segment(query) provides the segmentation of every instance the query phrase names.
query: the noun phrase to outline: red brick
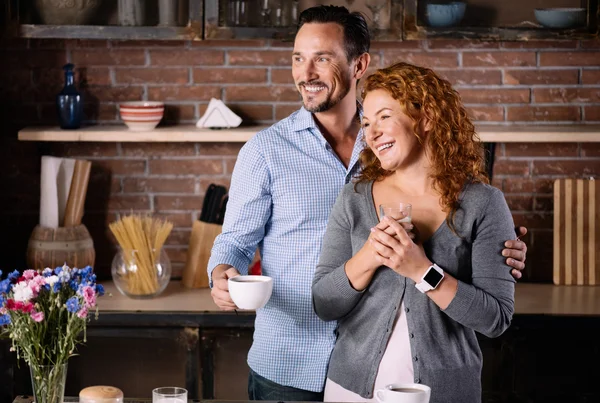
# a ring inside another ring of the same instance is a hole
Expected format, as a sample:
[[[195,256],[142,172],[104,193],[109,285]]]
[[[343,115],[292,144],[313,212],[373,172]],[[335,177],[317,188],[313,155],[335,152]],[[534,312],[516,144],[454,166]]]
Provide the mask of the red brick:
[[[600,84],[600,70],[589,70],[583,69],[582,72],[582,76],[581,83],[584,84]]]
[[[242,118],[242,120],[246,123],[264,121],[273,121],[273,104],[228,104],[228,107],[235,113]]]
[[[187,45],[187,41],[181,40],[112,40],[111,43],[112,47],[117,48],[148,48],[159,47],[178,48],[182,48]]]
[[[541,211],[552,212],[553,210],[553,203],[554,199],[553,196],[536,196],[534,200],[533,209],[535,211]]]
[[[553,194],[554,190],[554,179],[541,178],[535,178],[534,181],[534,192],[540,194]]]
[[[536,175],[551,175],[575,177],[579,177],[598,176],[600,173],[600,160],[596,159],[589,160],[551,160],[533,161],[533,173]]]
[[[468,67],[491,66],[516,67],[529,66],[536,66],[536,54],[533,52],[516,52],[504,51],[502,52],[464,52],[462,55],[462,60],[463,66]]]
[[[600,121],[600,106],[586,106],[584,107],[584,111],[585,121],[587,122],[596,121]]]
[[[62,39],[48,38],[32,38],[29,42],[29,47],[32,49],[65,49],[67,44],[66,40]]]
[[[189,81],[189,68],[171,68],[167,69],[153,68],[145,68],[125,69],[117,68],[115,71],[116,83],[135,84],[142,84],[146,83],[163,84],[187,84]]]
[[[461,88],[458,91],[464,104],[475,103],[528,103],[530,100],[530,89],[496,89],[492,90],[486,89],[472,89]]]
[[[541,106],[537,107],[531,106],[507,107],[507,120],[515,122],[516,121],[580,121],[580,108],[577,106]]]
[[[205,50],[203,49],[187,50],[174,50],[170,49],[160,50],[150,50],[150,60],[152,65],[169,65],[186,66],[209,65],[221,65],[225,62],[224,51]]]
[[[75,82],[79,85],[112,85],[109,69],[105,67],[100,67],[98,68],[76,68]],[[61,68],[41,68],[33,70],[33,80],[35,84],[47,85],[49,83],[57,83],[62,85],[64,81],[64,70]]]
[[[185,263],[187,258],[187,252],[188,250],[187,245],[184,247],[166,247],[165,250],[168,256],[170,261],[172,264],[181,263]],[[175,278],[175,274],[172,270],[172,278]]]
[[[283,119],[287,117],[294,112],[298,110],[302,105],[301,103],[297,103],[295,104],[277,104],[275,107],[275,120],[277,121]]]
[[[175,228],[189,228],[192,226],[194,219],[192,213],[187,212],[185,213],[155,213],[152,215],[158,219],[166,220],[172,223]]]
[[[426,42],[424,41],[410,40],[412,41],[375,41],[371,42],[370,53],[373,53],[380,50],[415,50],[424,49]]]
[[[37,50],[33,51],[29,50],[10,50],[2,52],[2,65],[22,68],[43,67],[62,67],[67,62],[65,50]]]
[[[228,87],[225,90],[227,102],[245,101],[260,102],[289,102],[298,100],[300,96],[297,90],[294,86],[240,86]]]
[[[458,58],[457,54],[448,52],[444,53],[428,52],[408,52],[402,51],[384,50],[383,55],[384,65],[388,65],[393,63],[402,61],[425,67],[434,68],[450,68],[458,66]]]
[[[427,41],[427,45],[429,49],[462,49],[466,50],[479,49],[499,49],[499,42],[490,42],[475,40],[455,40],[437,39]]]
[[[280,69],[272,68],[271,71],[271,82],[273,83],[290,84],[294,84],[294,81],[292,75],[292,70],[290,69],[284,68],[286,69]]]
[[[578,70],[505,70],[504,75],[504,84],[513,85],[529,85],[550,84],[554,85],[559,84],[578,84],[579,78],[579,74]]]
[[[153,175],[198,175],[219,174],[223,174],[223,161],[219,158],[204,158],[202,159],[185,159],[153,160],[149,160],[150,173]]]
[[[132,210],[141,211],[146,210],[150,210],[150,201],[148,196],[144,195],[127,196],[125,195],[116,195],[112,194],[114,195],[110,195],[108,202],[108,210],[123,210],[128,211]]]
[[[201,48],[206,47],[211,48],[248,48],[265,47],[267,44],[267,40],[263,39],[249,40],[246,39],[242,40],[226,40],[214,40],[192,41],[192,47],[197,48],[195,47]]]
[[[178,122],[185,121],[196,120],[195,109],[195,105],[174,105],[165,105],[165,108],[163,122]]]
[[[234,143],[225,142],[221,143],[200,143],[200,155],[207,156],[237,156],[239,152],[243,145],[243,143]]]
[[[141,174],[145,173],[146,167],[146,161],[142,160],[128,159],[121,159],[117,160],[94,160],[92,164],[100,169],[100,170],[109,172],[114,175],[132,175]]]
[[[196,155],[195,147],[193,143],[177,142],[157,143],[153,142],[147,143],[139,143],[135,142],[131,143],[121,143],[122,154],[127,157],[152,157],[161,156],[165,157],[188,156],[192,156]]]
[[[177,229],[179,230],[172,230],[170,234],[165,243],[165,245],[171,245],[175,246],[188,245],[191,233],[191,230]],[[154,199],[158,199],[158,197]],[[157,204],[155,201],[155,205]],[[162,198],[164,197],[159,197]]]
[[[540,52],[540,66],[598,66],[600,55],[598,52]]]
[[[522,41],[506,42],[502,42],[502,47],[508,49],[535,49],[533,50],[542,49],[566,49],[570,48],[573,49],[577,48],[578,41],[574,40],[570,41],[569,40],[561,41],[539,40],[533,40],[531,41]]]
[[[88,86],[82,92],[88,100],[93,99],[102,102],[116,102],[137,101],[142,99],[143,93],[143,88],[139,86],[118,87]]]
[[[88,103],[84,105],[84,119],[87,121],[114,121],[119,119],[117,111],[117,106],[112,104],[92,104]],[[56,109],[55,107],[53,113],[56,114]]]
[[[153,87],[148,89],[148,99],[154,101],[162,101],[166,102],[171,101],[207,101],[213,98],[221,99],[221,88],[214,86],[187,86],[183,87],[175,86],[168,86],[166,87]]]
[[[534,213],[530,212],[518,212],[513,214],[513,220],[516,226],[525,226],[530,231],[537,229],[553,229],[553,214],[544,212],[538,212]]]
[[[267,80],[267,70],[263,68],[202,68],[202,69],[193,69],[193,81],[196,83],[265,83]]]
[[[600,88],[556,88],[546,89],[543,88],[539,89],[534,89],[534,99],[536,103],[559,103],[563,104],[576,103],[595,103],[600,101]]]
[[[270,50],[258,51],[238,50],[229,50],[228,55],[229,65],[267,66],[291,66],[292,51]]]
[[[439,69],[435,71],[442,77],[448,80],[454,85],[498,85],[502,84],[502,74],[500,70],[480,69],[466,69],[456,70],[458,69],[446,70]]]
[[[95,157],[114,157],[118,155],[116,143],[104,142],[61,142],[53,145],[53,150],[62,157],[76,157],[80,158]]]
[[[81,67],[84,66],[96,65],[101,66],[110,66],[117,65],[121,66],[134,65],[146,65],[146,59],[144,50],[137,50],[74,50],[71,57],[74,64]]]
[[[529,195],[505,195],[506,200],[509,208],[512,212],[521,211],[531,211],[533,208],[533,196]]]
[[[234,173],[233,172],[233,170],[235,166],[236,160],[237,159],[232,159],[230,160],[224,160],[226,167],[225,173],[228,174]]]
[[[525,161],[521,161],[509,160],[501,159],[503,160],[496,159],[494,163],[493,169],[494,175],[503,175],[524,176],[528,176],[530,172],[529,167],[529,163]]]
[[[567,157],[572,156],[576,157],[578,154],[578,143],[505,143],[505,155],[508,157],[533,157],[548,156]]]
[[[600,49],[600,40],[597,38],[593,40],[584,40],[580,41],[580,44],[581,48],[586,49]]]
[[[124,184],[123,193],[184,193],[195,194],[195,180],[188,178],[183,179],[173,178],[159,178],[154,177],[150,178],[125,178],[123,182]]]
[[[581,156],[584,157],[600,157],[600,143],[596,142],[592,143],[581,143]]]
[[[503,107],[497,107],[473,106],[468,106],[468,111],[472,120],[481,122],[486,121],[504,121],[504,111]]]
[[[203,199],[203,197],[199,196],[168,196],[154,196],[154,206],[157,211],[188,210],[201,210]]]
[[[80,39],[65,39],[65,45],[70,49],[93,48],[108,48],[108,40]]]
[[[501,180],[502,184],[501,188],[505,194],[514,193],[534,193],[534,181],[529,178],[512,178],[498,179],[498,175],[494,175],[494,180]]]

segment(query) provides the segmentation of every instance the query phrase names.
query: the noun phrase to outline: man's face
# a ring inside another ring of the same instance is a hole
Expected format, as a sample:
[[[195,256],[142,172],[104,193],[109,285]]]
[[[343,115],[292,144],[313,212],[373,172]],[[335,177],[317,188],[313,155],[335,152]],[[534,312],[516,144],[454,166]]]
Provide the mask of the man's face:
[[[313,113],[324,112],[334,107],[349,93],[354,80],[352,72],[355,63],[349,63],[344,48],[344,39],[343,28],[335,23],[307,23],[302,26],[296,36],[294,45],[292,71],[295,84],[302,97],[305,109]]]

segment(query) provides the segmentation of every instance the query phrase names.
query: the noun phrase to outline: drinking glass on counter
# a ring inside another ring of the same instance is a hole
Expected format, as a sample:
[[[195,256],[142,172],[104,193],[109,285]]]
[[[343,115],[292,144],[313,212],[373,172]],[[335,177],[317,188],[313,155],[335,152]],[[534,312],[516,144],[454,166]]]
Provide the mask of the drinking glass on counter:
[[[186,389],[178,387],[161,387],[153,390],[152,395],[152,403],[187,403],[188,398]]]
[[[392,203],[382,204],[379,206],[380,216],[382,218],[385,216],[390,216],[399,222],[412,222],[411,216],[412,208],[411,204],[399,202],[400,203]]]

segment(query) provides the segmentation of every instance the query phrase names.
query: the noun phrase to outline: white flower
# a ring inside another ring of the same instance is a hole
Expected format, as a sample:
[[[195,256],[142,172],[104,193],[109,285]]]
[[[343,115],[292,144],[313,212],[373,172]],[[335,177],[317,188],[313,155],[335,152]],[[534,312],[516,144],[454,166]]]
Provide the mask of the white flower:
[[[54,287],[52,286],[59,281],[59,277],[55,275],[53,275],[46,278],[46,285],[47,283],[50,287]]]
[[[66,270],[64,270],[59,273],[58,277],[61,283],[65,283],[69,281],[71,278],[70,272]]]
[[[18,282],[13,288],[14,300],[20,302],[26,302],[30,300],[33,296],[33,291],[25,281]]]

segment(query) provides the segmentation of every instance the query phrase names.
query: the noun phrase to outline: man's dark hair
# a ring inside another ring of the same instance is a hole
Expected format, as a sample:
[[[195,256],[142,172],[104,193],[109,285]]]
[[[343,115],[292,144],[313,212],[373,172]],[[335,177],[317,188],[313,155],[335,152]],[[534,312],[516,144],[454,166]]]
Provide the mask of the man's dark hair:
[[[342,26],[344,34],[344,42],[346,55],[349,61],[354,60],[364,53],[368,53],[370,48],[370,38],[368,26],[362,14],[358,12],[351,12],[343,6],[322,5],[309,8],[305,10],[300,14],[298,22],[298,31],[305,23],[336,23]]]

